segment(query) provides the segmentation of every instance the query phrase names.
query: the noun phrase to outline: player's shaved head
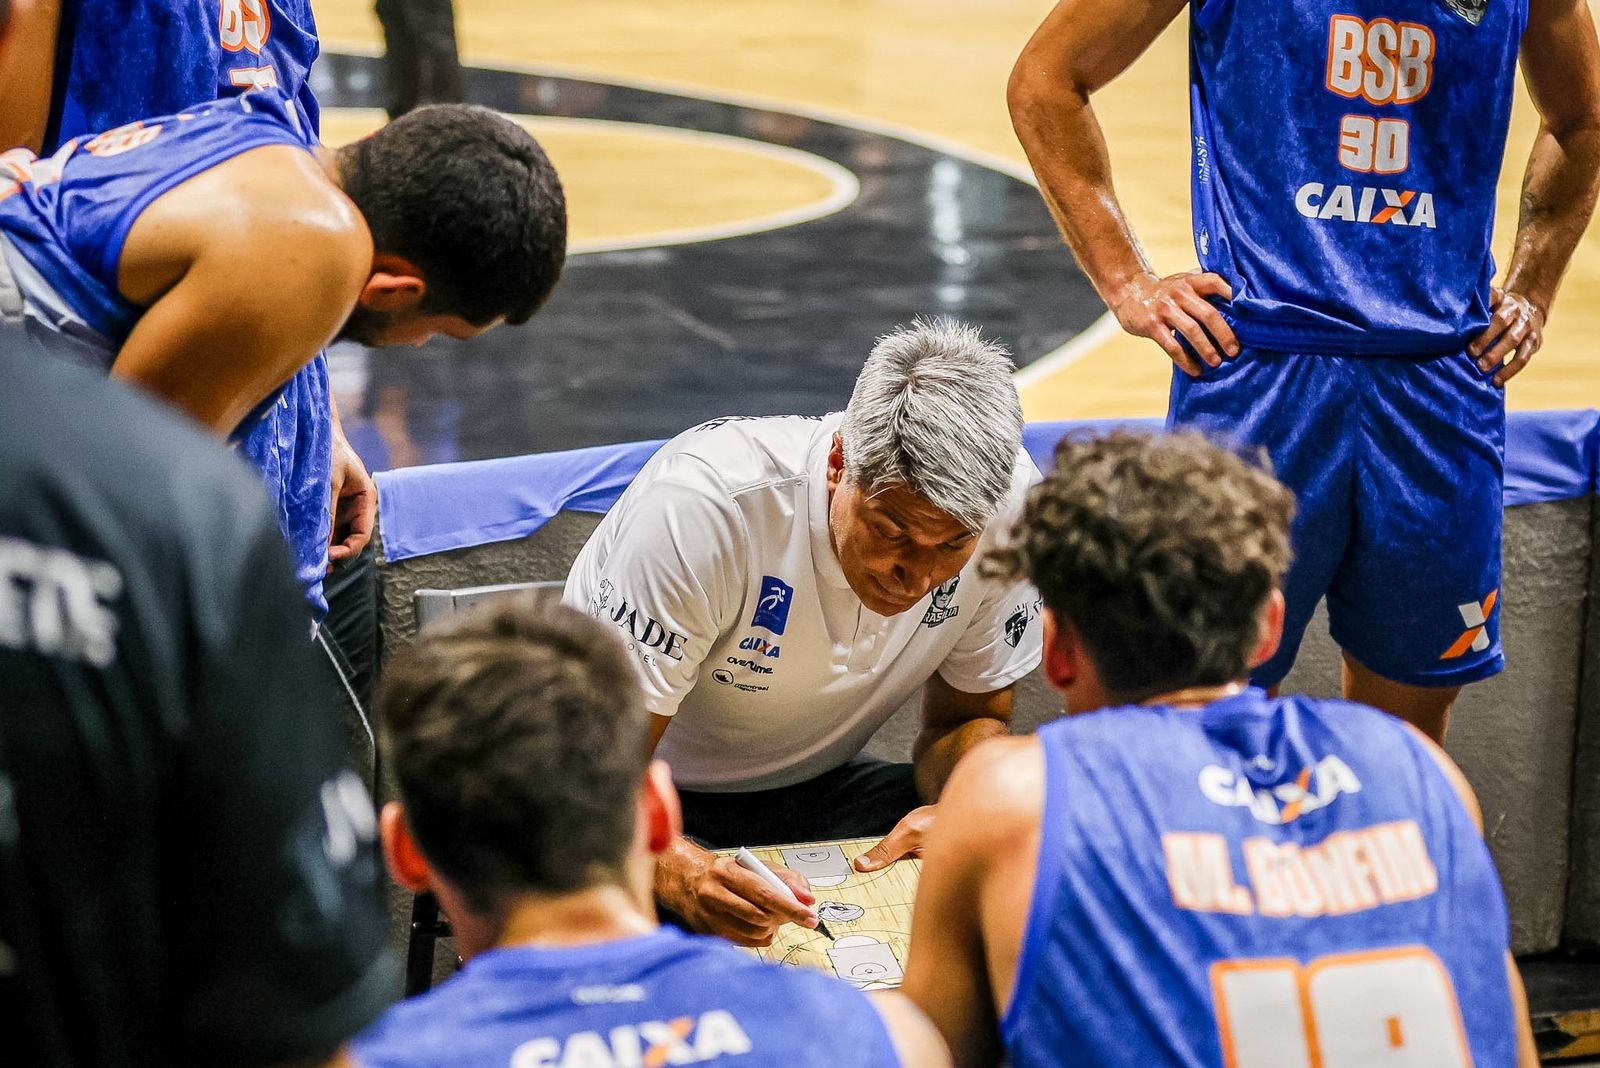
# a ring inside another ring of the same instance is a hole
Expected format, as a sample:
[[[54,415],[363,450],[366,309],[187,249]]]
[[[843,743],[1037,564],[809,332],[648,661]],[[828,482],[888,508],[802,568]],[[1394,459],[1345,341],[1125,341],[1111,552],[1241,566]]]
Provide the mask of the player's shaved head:
[[[1032,580],[1052,614],[1075,628],[1110,694],[1131,702],[1180,687],[1220,684],[1244,678],[1259,641],[1262,611],[1289,565],[1293,495],[1266,470],[1192,432],[1153,436],[1121,431],[1098,437],[1067,436],[1057,447],[1054,468],[1031,492],[1010,548],[990,556],[990,567]]]
[[[613,630],[567,607],[541,608],[530,595],[427,631],[386,666],[376,705],[411,833],[427,859],[480,915],[491,915],[505,897],[532,892],[558,894],[625,879],[624,863],[633,841],[636,799],[649,758],[648,718],[636,672]]]

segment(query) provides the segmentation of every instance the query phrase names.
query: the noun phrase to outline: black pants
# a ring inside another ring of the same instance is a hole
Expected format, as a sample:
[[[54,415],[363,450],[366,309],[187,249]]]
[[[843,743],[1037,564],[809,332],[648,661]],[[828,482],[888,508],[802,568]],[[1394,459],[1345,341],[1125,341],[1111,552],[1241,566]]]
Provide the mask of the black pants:
[[[376,12],[385,34],[386,50],[383,62],[386,108],[390,117],[395,118],[422,104],[461,102],[464,98],[463,72],[458,57],[452,0],[377,0]]]
[[[382,797],[376,727],[370,715],[381,650],[379,627],[378,582],[374,543],[369,543],[362,553],[336,566],[323,585],[330,611],[319,628],[316,637],[344,733],[347,761],[361,776],[376,799]]]
[[[891,763],[862,754],[835,769],[810,780],[787,787],[752,792],[720,793],[680,790],[686,835],[713,849],[886,835],[905,814],[922,803],[916,790],[912,764]]]

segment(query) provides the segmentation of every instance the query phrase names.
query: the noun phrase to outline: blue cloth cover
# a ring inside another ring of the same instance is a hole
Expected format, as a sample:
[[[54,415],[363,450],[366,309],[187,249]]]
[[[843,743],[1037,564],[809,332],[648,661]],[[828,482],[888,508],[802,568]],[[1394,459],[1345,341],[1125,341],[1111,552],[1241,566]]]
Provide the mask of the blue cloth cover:
[[[656,440],[516,457],[398,469],[377,475],[384,554],[389,561],[529,536],[562,509],[605,513],[663,441]],[[1504,503],[1507,507],[1576,498],[1600,490],[1600,411],[1513,411],[1508,417]],[[1102,432],[1121,427],[1159,431],[1163,420],[1154,418],[1101,421],[1043,422],[1026,426],[1023,445],[1042,469],[1049,468],[1055,443],[1068,431]]]

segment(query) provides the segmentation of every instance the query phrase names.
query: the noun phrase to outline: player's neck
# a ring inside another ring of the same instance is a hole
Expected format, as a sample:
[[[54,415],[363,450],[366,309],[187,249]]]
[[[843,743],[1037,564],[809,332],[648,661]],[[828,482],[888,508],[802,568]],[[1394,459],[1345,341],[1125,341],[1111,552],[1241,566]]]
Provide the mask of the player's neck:
[[[606,884],[558,896],[531,894],[516,898],[503,913],[504,919],[492,937],[484,937],[481,943],[484,948],[580,946],[651,934],[659,928],[652,911],[642,908],[636,896],[620,885]]]
[[[1236,695],[1244,691],[1249,684],[1244,681],[1235,681],[1224,684],[1186,687],[1164,692],[1142,700],[1140,704],[1150,706],[1163,706],[1183,708],[1201,708],[1228,697]]]

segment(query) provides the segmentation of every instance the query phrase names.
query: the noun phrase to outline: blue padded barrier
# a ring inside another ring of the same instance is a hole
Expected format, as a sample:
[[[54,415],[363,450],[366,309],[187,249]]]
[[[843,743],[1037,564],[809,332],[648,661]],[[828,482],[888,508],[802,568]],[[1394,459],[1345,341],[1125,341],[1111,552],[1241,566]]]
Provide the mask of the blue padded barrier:
[[[442,551],[527,537],[562,509],[605,513],[663,442],[656,440],[516,457],[406,468],[377,474],[384,553],[391,562]],[[1508,418],[1504,504],[1509,506],[1577,498],[1596,491],[1600,481],[1596,458],[1600,450],[1600,411],[1513,412]],[[1119,425],[1158,430],[1161,419],[1034,423],[1025,428],[1024,445],[1041,468],[1047,467],[1056,441],[1069,430],[1103,431]]]

